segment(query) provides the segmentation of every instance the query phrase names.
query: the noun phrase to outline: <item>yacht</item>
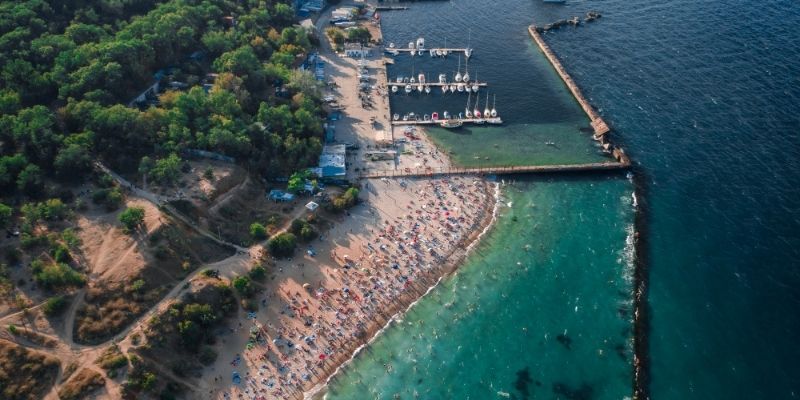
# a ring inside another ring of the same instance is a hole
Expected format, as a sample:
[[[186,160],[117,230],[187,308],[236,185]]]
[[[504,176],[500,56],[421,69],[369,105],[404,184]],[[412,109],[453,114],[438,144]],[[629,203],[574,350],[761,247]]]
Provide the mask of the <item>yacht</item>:
[[[463,82],[467,83],[468,82],[469,82],[470,77],[468,71],[468,58],[466,61],[465,72],[463,76],[462,77]]]
[[[426,85],[424,88],[424,90],[426,94],[430,94],[431,90],[431,87]]]
[[[473,110],[473,114],[475,118],[479,119],[481,118],[481,114],[479,106],[479,98],[480,97],[476,96],[476,102]]]
[[[457,88],[458,92],[463,92],[465,88],[465,84],[463,82],[459,82],[461,83],[458,83]]]
[[[405,89],[406,94],[410,94],[412,91],[413,90],[411,84],[406,84]]]
[[[416,49],[415,48],[415,46],[414,42],[409,42],[408,44],[408,48],[412,50]]]
[[[442,84],[446,83],[447,77],[446,79],[446,74],[439,74],[438,78],[438,82],[441,84]]]
[[[465,109],[465,113],[464,113],[467,119],[471,119],[473,115],[472,116],[472,111],[470,110],[471,96],[471,92],[468,97],[468,99],[467,104]]]
[[[462,80],[462,76],[460,72],[460,56],[459,58],[458,69],[456,74],[454,77],[454,81],[457,82],[461,82]]]
[[[409,83],[413,84],[416,83],[416,78],[412,75],[409,80]]]
[[[493,98],[493,105],[490,114],[492,118],[494,118],[498,116],[498,113],[495,107],[496,103],[496,95],[494,95]]]
[[[465,56],[466,58],[470,58],[472,53],[473,49],[469,48],[466,48],[464,51]]]
[[[416,48],[422,50],[425,48],[425,42],[424,38],[420,37],[419,37],[416,42]]]
[[[399,114],[395,113],[394,115],[393,113],[393,120],[396,121],[400,119],[400,118]]]
[[[446,84],[441,86],[441,89],[444,95],[445,94],[448,92],[449,88]]]
[[[398,76],[395,81],[395,82],[399,84],[399,83],[403,83],[403,78]]]
[[[396,85],[392,85],[391,89],[392,93],[397,93],[398,89],[398,86]]]
[[[418,84],[417,87],[417,91],[420,93],[422,93],[424,89],[424,85],[422,84]]]
[[[446,120],[442,122],[441,121],[440,126],[443,128],[449,129],[453,129],[460,128],[463,124],[463,122],[459,120]]]
[[[450,119],[450,113],[449,115],[448,111],[444,111],[443,116],[444,119],[447,120],[445,119]]]
[[[424,114],[423,119],[423,121],[429,121],[431,120],[431,116],[427,114]]]
[[[472,91],[477,93],[479,91],[480,87],[478,84],[477,75],[477,70],[476,72],[476,78],[474,82],[473,80],[472,87]]]
[[[491,112],[488,106],[488,102],[489,96],[488,91],[487,91],[485,107],[483,113],[484,117],[487,118],[491,116]]]
[[[455,93],[457,91],[456,87],[458,87],[454,84],[452,84],[449,86],[450,92]]]
[[[439,116],[438,112],[433,112],[431,115],[431,119],[434,121],[438,121],[439,120]]]

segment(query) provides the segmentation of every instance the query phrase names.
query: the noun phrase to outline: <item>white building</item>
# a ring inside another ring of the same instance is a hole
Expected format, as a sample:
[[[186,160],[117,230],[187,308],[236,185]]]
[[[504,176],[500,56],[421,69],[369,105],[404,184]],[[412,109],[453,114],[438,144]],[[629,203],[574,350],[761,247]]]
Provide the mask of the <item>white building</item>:
[[[368,48],[365,47],[359,43],[345,43],[345,55],[349,57],[357,58],[369,56],[370,52]]]

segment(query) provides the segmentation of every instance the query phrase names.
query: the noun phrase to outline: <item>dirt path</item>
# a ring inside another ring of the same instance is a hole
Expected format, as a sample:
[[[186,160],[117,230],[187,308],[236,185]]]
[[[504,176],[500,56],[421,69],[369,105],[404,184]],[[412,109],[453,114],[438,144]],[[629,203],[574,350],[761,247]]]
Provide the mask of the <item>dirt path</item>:
[[[233,196],[245,187],[250,183],[250,176],[249,173],[243,181],[226,192],[223,195],[216,199],[215,203],[212,207],[208,209],[208,215],[213,214],[217,212],[219,208],[226,204]]]

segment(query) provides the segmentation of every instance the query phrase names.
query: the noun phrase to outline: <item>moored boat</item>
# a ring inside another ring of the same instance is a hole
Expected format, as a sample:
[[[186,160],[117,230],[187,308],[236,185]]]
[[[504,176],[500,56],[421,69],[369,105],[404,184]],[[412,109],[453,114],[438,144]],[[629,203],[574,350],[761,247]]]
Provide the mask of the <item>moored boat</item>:
[[[450,120],[441,121],[440,126],[443,128],[449,129],[453,129],[460,128],[463,124],[464,123],[460,120],[454,120],[450,119]]]
[[[431,119],[434,121],[438,121],[439,120],[439,116],[438,112],[433,112],[431,115]]]

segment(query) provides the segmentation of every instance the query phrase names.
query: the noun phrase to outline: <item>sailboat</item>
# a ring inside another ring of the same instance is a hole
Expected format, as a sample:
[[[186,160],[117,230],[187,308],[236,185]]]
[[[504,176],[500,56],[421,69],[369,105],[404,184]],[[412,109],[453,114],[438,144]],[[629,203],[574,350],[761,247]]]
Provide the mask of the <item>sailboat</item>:
[[[411,84],[406,84],[405,89],[406,94],[410,94],[412,91],[413,90]]]
[[[463,74],[462,79],[464,83],[468,83],[470,78],[468,71],[468,57],[466,61],[465,71],[464,76]]]
[[[474,82],[473,80],[472,87],[472,91],[477,93],[479,90],[480,86],[478,85],[477,74],[477,69],[476,71],[476,78]]]
[[[443,94],[448,92],[449,89],[447,85],[445,84],[441,86],[441,91],[442,89]]]
[[[398,86],[396,85],[392,85],[391,89],[392,93],[397,93],[398,89]]]
[[[465,56],[468,60],[470,58],[472,53],[472,49],[469,47],[471,39],[471,28],[468,32],[468,41],[467,46],[464,51]]]
[[[467,105],[466,106],[465,111],[465,115],[468,119],[472,118],[472,111],[470,110],[471,96],[471,92],[468,97]]]
[[[465,84],[463,82],[459,82],[457,85],[457,88],[458,92],[463,92],[465,88]]]
[[[481,114],[479,106],[479,98],[476,94],[476,102],[473,110],[473,114],[475,118],[479,119],[481,118]]]
[[[460,62],[461,58],[459,57],[458,69],[456,74],[454,77],[454,81],[457,82],[461,82],[462,80],[462,76],[460,72]]]
[[[494,95],[493,98],[493,105],[491,111],[491,117],[497,117],[498,113],[496,110],[495,106],[496,104],[496,95]]]
[[[489,95],[488,91],[487,91],[485,107],[483,113],[484,117],[487,118],[491,116],[491,112],[489,108],[488,99],[489,99]]]

